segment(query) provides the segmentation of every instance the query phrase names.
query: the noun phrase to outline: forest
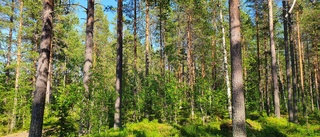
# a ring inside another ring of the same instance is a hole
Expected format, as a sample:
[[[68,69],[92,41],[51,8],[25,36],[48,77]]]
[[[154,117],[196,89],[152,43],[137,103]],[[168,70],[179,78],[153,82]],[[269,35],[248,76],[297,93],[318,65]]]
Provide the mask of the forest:
[[[118,137],[165,137],[169,136],[182,137],[229,137],[259,137],[320,136],[320,4],[319,0],[0,0],[0,136],[13,137],[69,136]]]

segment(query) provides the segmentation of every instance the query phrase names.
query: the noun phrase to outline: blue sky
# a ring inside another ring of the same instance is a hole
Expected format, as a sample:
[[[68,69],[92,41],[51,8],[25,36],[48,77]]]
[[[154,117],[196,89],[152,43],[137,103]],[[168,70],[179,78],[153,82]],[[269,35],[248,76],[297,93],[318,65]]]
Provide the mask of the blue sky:
[[[95,0],[95,3],[99,3],[105,6],[111,6],[116,7],[117,5],[117,0]],[[86,13],[83,8],[78,7],[76,12],[78,16],[81,23],[84,23],[86,18]],[[110,21],[112,21],[116,15],[116,12],[112,12],[108,11],[110,12],[104,12],[107,14],[109,22]],[[77,4],[77,3],[85,7],[87,7],[87,0],[74,0],[74,3]]]

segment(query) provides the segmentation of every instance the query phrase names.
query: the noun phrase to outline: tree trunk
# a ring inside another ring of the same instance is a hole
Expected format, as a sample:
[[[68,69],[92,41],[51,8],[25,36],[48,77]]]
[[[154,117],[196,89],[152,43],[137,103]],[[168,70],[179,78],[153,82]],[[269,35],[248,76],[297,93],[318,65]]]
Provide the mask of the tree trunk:
[[[203,79],[205,76],[205,55],[203,54],[205,54],[203,50],[202,48],[201,55],[201,75]]]
[[[137,69],[137,0],[134,0],[134,25],[133,23],[134,33],[134,60],[133,64],[134,68],[134,77],[135,81],[134,86],[134,111],[133,118],[136,122],[137,118],[136,119],[137,112],[137,101],[138,103],[137,98],[137,92],[138,92],[137,90],[138,86],[137,82],[138,78],[137,79],[138,75],[137,77],[138,74]]]
[[[122,126],[122,117],[121,113],[122,99],[122,73],[123,51],[123,45],[122,32],[123,24],[122,26],[123,21],[122,8],[123,5],[122,0],[118,0],[117,19],[117,57],[116,76],[116,91],[118,95],[118,96],[115,102],[115,106],[114,121],[114,127],[115,129],[123,127]]]
[[[317,53],[318,49],[317,44],[315,41],[315,39],[312,44],[313,46],[314,55],[313,56],[313,67],[314,71],[313,69],[314,75],[314,82],[313,80],[315,92],[317,95],[317,105],[318,103],[317,107],[319,111],[320,109],[320,92],[318,88],[319,88],[318,78],[319,80],[320,78],[318,76],[318,72],[319,74],[318,69],[319,69],[318,66],[318,60]]]
[[[279,88],[280,92],[284,103],[287,110],[287,104],[286,95],[284,91],[284,83],[282,70],[280,64],[280,58],[278,53],[277,57],[278,56],[277,60],[277,64],[279,67],[278,66],[279,76],[279,81],[280,79]]]
[[[146,0],[146,32],[145,36],[146,34],[145,39],[146,39],[145,42],[146,49],[145,54],[145,76],[148,76],[149,72],[149,49],[150,45],[149,38],[149,4],[148,0]]]
[[[42,31],[40,49],[40,53],[38,62],[37,73],[36,88],[33,102],[32,106],[31,125],[30,123],[29,137],[41,137],[42,133],[43,118],[44,112],[45,102],[46,86],[47,82],[49,65],[50,51],[50,45],[52,40],[52,36],[53,30],[52,32],[53,22],[53,12],[54,4],[53,0],[43,0],[43,13],[42,17],[43,21],[43,27]]]
[[[162,78],[165,78],[165,61],[164,52],[163,39],[162,32],[163,34],[162,29],[162,1],[160,1],[159,10],[159,27],[160,43],[160,60],[161,74]]]
[[[297,120],[297,112],[296,108],[297,104],[297,85],[296,87],[297,82],[295,68],[295,64],[294,47],[293,38],[292,34],[293,36],[292,29],[293,27],[291,19],[291,15],[289,12],[288,21],[290,25],[289,28],[290,47],[290,51],[291,63],[292,79],[292,88],[293,86],[292,97],[290,93],[289,94],[289,99],[292,100],[293,103],[292,104],[293,117],[292,122],[297,122],[298,118]]]
[[[178,46],[177,49],[178,47],[177,52],[177,56],[179,57],[178,66],[178,82],[181,83],[183,82],[182,76],[183,72],[183,65],[181,59],[181,51],[182,47],[181,36],[181,30],[179,24],[178,25],[178,34],[177,38],[178,36],[177,45]],[[179,16],[180,17],[178,14],[178,20],[180,19]]]
[[[310,56],[309,56],[310,54],[309,45],[307,41],[307,45],[306,50],[308,51],[306,51],[308,55],[307,60],[307,62],[308,66],[307,64],[308,72],[309,72],[308,75],[309,75],[308,77],[309,91],[311,102],[311,109],[313,113],[314,111],[314,99],[313,84],[312,79],[313,73],[311,72],[313,72],[311,67],[310,64],[311,64],[310,60]],[[307,40],[308,42],[308,39]]]
[[[215,55],[216,53],[216,32],[217,28],[216,21],[214,20],[216,17],[215,12],[213,12],[213,17],[212,21],[213,25],[213,29],[214,33],[212,37],[212,54],[211,52],[212,59],[211,66],[212,64],[211,76],[213,81],[212,85],[212,89],[215,89],[216,87],[216,61],[215,63],[216,59]]]
[[[300,13],[296,12],[297,28],[298,45],[299,61],[300,76],[301,92],[302,100],[303,112],[303,116],[306,117],[306,108],[305,99],[304,84],[303,66],[303,61],[302,52],[303,48],[300,42],[300,36],[299,21],[299,14]]]
[[[7,54],[6,56],[7,60],[5,69],[6,79],[6,84],[9,84],[10,78],[10,72],[11,56],[12,41],[13,37],[13,25],[14,21],[13,23],[14,8],[15,4],[14,0],[12,0],[11,3],[11,9],[12,15],[10,17],[10,23],[12,24],[9,29],[8,41]]]
[[[268,56],[269,54],[267,48],[267,39],[264,39],[264,53],[265,57],[263,58],[265,58],[264,62],[265,66],[265,90],[266,106],[266,112],[269,117],[270,114],[270,104],[269,89],[269,76],[268,72],[269,72],[268,60]],[[266,33],[265,35],[267,35]]]
[[[193,95],[194,85],[194,76],[195,78],[194,70],[193,53],[192,54],[193,50],[192,39],[191,29],[192,17],[190,11],[188,14],[187,37],[188,39],[187,42],[188,50],[187,54],[188,70],[188,84],[190,88],[190,92],[191,103],[190,101],[191,109],[191,117],[193,120],[194,116],[194,99]]]
[[[272,76],[273,85],[274,95],[274,106],[275,116],[278,118],[280,118],[280,102],[279,95],[278,78],[277,74],[276,57],[276,53],[274,41],[273,23],[273,7],[272,0],[270,0],[268,1],[269,13],[269,28],[270,40],[271,58]]]
[[[292,103],[293,105],[292,98],[292,91],[291,78],[290,71],[291,67],[290,64],[290,60],[289,56],[290,56],[289,50],[288,37],[288,18],[286,17],[287,11],[287,1],[285,0],[282,1],[283,7],[283,15],[284,25],[283,23],[284,29],[284,37],[285,49],[285,53],[286,71],[286,85],[288,93],[288,108],[289,122],[293,122],[293,108]]]
[[[12,119],[10,127],[10,134],[15,127],[16,123],[16,111],[18,103],[17,102],[18,98],[19,86],[20,66],[21,58],[21,54],[22,36],[22,32],[23,16],[22,18],[23,10],[23,1],[21,0],[19,0],[20,6],[20,10],[19,8],[20,13],[18,37],[17,54],[17,63],[16,67],[15,84],[15,88],[14,101],[12,115]]]
[[[260,105],[259,109],[260,113],[262,113],[264,109],[264,97],[262,84],[261,75],[261,71],[260,54],[260,47],[259,30],[259,16],[258,12],[259,8],[258,7],[259,5],[258,0],[256,0],[255,3],[255,15],[256,29],[256,33],[257,49],[257,54],[258,70],[258,84],[260,96],[260,101],[259,99]]]
[[[92,66],[93,46],[93,41],[94,21],[94,0],[88,0],[87,3],[87,10],[86,33],[86,40],[85,45],[86,43],[85,52],[85,59],[83,69],[84,72],[83,83],[85,91],[84,92],[84,107],[82,119],[83,120],[80,126],[80,134],[87,134],[89,130],[90,124],[90,118],[89,114],[90,106],[90,101],[91,93],[89,85],[90,85],[90,78]]]
[[[243,137],[247,136],[246,132],[245,123],[245,111],[244,90],[243,78],[242,69],[241,44],[240,45],[241,40],[240,23],[240,13],[239,9],[240,5],[239,0],[229,0],[229,12],[230,34],[230,39],[231,59],[231,63],[232,85],[232,103],[233,107],[232,114],[233,136],[242,137]]]
[[[228,106],[228,110],[230,119],[232,118],[232,112],[231,95],[231,90],[229,76],[228,70],[227,55],[225,35],[225,29],[223,25],[224,22],[223,19],[222,9],[220,9],[220,18],[222,30],[222,36],[223,52],[223,57],[224,55],[223,61],[224,61],[223,65],[225,76],[226,83],[227,87]],[[222,8],[221,4],[220,7]]]
[[[51,92],[51,88],[52,84],[51,85],[52,77],[53,72],[52,74],[53,64],[53,54],[52,56],[53,49],[53,45],[51,42],[50,47],[51,51],[50,52],[49,69],[48,71],[49,75],[48,73],[48,78],[46,90],[46,103],[50,103]]]

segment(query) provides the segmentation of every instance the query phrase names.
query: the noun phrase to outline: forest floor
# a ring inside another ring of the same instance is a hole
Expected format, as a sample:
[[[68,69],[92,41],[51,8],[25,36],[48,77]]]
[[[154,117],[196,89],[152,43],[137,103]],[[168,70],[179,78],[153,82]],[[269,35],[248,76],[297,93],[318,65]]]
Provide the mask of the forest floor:
[[[150,121],[145,119],[137,123],[129,123],[125,124],[124,128],[119,130],[115,130],[112,128],[105,127],[101,132],[92,131],[94,132],[88,136],[101,137],[167,137],[171,136],[180,137],[200,137],[198,136],[207,137],[232,137],[232,124],[230,119],[222,119],[212,120],[204,125],[201,121],[195,121],[191,122],[185,121],[187,123],[174,124],[164,123],[160,123],[156,120]],[[313,137],[320,136],[320,116],[318,112],[317,114],[306,118],[300,117],[299,119],[299,123],[289,123],[285,115],[281,118],[277,118],[257,115],[249,115],[246,121],[247,133],[248,137],[301,137]],[[45,134],[42,136],[77,136],[77,131],[68,129],[60,130],[55,128],[51,131],[49,127],[44,127],[44,130],[52,132],[43,133]],[[6,137],[25,137],[29,136],[27,131],[16,133],[4,136]]]
[[[23,132],[11,134],[4,136],[5,137],[28,137],[28,132],[26,131]]]

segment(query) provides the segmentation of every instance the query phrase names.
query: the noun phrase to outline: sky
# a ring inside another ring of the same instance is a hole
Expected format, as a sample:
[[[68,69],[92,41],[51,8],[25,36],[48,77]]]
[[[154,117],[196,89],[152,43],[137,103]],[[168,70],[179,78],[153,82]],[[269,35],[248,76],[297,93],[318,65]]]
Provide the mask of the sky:
[[[104,6],[111,6],[116,7],[117,5],[117,0],[95,0],[95,3],[99,3],[103,5]],[[76,12],[79,18],[79,20],[81,24],[85,22],[86,16],[86,12],[80,7],[78,7]],[[106,15],[107,13],[108,21],[112,21],[116,15],[116,12],[112,12],[108,11],[108,12],[105,11]],[[75,4],[79,4],[85,7],[87,7],[87,0],[73,0],[74,5]],[[113,24],[110,24],[110,28],[111,26]]]

